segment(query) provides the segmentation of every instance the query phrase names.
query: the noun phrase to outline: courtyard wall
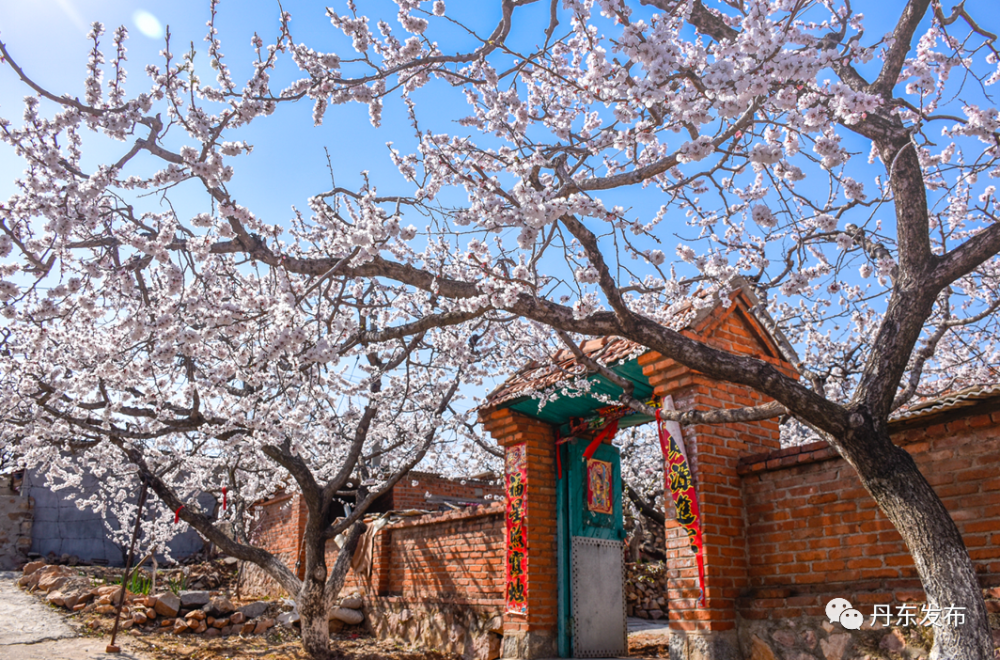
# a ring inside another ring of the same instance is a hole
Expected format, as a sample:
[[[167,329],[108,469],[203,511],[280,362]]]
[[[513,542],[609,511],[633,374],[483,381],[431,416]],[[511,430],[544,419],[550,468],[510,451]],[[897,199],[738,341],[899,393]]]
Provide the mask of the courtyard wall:
[[[359,542],[341,595],[357,595],[363,598],[367,626],[378,638],[391,638],[470,657],[485,657],[498,652],[502,630],[504,578],[504,503],[493,503],[419,515],[388,514],[390,522],[376,531],[369,517],[371,531]],[[253,533],[254,543],[274,553],[301,577],[302,540],[307,512],[299,493],[288,493],[257,505],[260,511]],[[393,489],[391,495],[393,506],[413,511],[417,504],[432,501],[425,497],[474,500],[498,496],[501,489],[486,482],[451,480],[424,473],[410,474]],[[287,597],[277,583],[253,565],[244,564],[241,592],[249,596]],[[339,553],[334,539],[327,544],[327,567],[332,567]]]
[[[742,479],[745,507],[748,584],[738,601],[740,643],[746,657],[766,645],[796,654],[796,660],[828,660],[833,654],[842,659],[888,657],[887,652],[902,645],[919,658],[929,647],[933,626],[919,625],[926,600],[912,559],[903,540],[860,483],[854,470],[825,441],[741,458],[738,470]],[[997,642],[1000,646],[1000,412],[991,412],[989,404],[952,411],[949,415],[894,424],[893,441],[909,452],[950,513],[962,535],[983,589]],[[832,598],[846,598],[866,617],[862,631],[849,631],[828,622],[824,607]],[[876,604],[892,613],[887,630],[881,618],[872,625]],[[919,614],[909,627],[900,608]]]

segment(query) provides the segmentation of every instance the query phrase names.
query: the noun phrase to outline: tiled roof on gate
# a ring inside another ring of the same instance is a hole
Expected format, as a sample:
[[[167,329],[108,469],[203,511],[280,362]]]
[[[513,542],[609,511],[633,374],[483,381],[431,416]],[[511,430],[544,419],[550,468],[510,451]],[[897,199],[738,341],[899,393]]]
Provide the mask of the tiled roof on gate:
[[[551,356],[550,360],[543,363],[534,359],[487,397],[487,406],[498,405],[534,391],[543,390],[578,375],[584,375],[586,369],[569,349],[561,349]],[[649,350],[634,342],[618,337],[603,337],[586,341],[581,348],[586,356],[606,364],[611,364],[640,355]]]
[[[911,403],[896,411],[890,417],[890,422],[901,422],[974,405],[982,400],[1000,396],[1000,382],[989,385],[977,385],[968,387],[955,391],[951,391],[935,397],[921,399],[914,403]]]
[[[560,349],[546,361],[532,360],[487,397],[484,407],[493,407],[531,393],[545,390],[572,378],[585,375],[587,370],[569,349]],[[609,365],[635,358],[649,350],[638,343],[619,337],[611,336],[591,339],[585,342],[581,348],[586,356]],[[780,353],[789,363],[797,364],[799,360],[788,340],[777,329],[773,321],[763,309],[753,291],[752,284],[743,280],[733,294],[745,299],[749,311],[774,343]],[[710,294],[707,290],[697,290],[672,310],[678,318],[688,316],[688,322],[681,329],[691,330],[695,328],[722,303],[704,304]]]

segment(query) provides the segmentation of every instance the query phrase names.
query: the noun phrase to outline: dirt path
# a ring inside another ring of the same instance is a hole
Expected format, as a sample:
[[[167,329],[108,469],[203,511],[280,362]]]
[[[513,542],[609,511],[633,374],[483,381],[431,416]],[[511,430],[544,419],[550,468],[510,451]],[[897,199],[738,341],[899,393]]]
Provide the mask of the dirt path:
[[[0,656],[5,660],[144,660],[143,656],[132,653],[108,654],[104,652],[108,640],[104,638],[82,638],[67,622],[65,616],[36,598],[20,590],[14,583],[19,574],[0,571]]]

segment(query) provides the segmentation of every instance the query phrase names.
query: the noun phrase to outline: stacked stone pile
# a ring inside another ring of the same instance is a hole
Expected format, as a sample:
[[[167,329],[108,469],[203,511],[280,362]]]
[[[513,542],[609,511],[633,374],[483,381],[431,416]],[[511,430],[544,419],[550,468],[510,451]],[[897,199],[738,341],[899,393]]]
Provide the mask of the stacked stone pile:
[[[355,594],[341,599],[340,603],[329,612],[329,632],[334,633],[342,632],[351,627],[359,626],[364,623],[363,602],[359,595]],[[293,601],[287,599],[282,602],[286,608],[292,608],[279,615],[276,620],[278,624],[287,627],[300,627],[300,617]]]
[[[667,618],[667,573],[662,563],[641,564],[630,563],[626,565],[626,579],[625,588],[627,615],[646,619],[657,620]]]
[[[299,621],[295,612],[274,617],[282,608],[282,603],[259,601],[236,607],[221,591],[185,590],[177,594],[167,591],[152,595],[126,593],[121,615],[121,629],[137,628],[147,632],[169,632],[175,634],[193,634],[215,637],[233,635],[261,635],[279,623],[290,627]],[[74,568],[37,561],[27,564],[17,584],[28,591],[45,594],[44,598],[53,605],[77,612],[114,616],[122,589],[120,585],[94,586],[90,578],[83,576]],[[348,597],[331,614],[330,627],[333,632],[364,623],[361,598]],[[285,600],[284,609],[294,608],[294,603]]]

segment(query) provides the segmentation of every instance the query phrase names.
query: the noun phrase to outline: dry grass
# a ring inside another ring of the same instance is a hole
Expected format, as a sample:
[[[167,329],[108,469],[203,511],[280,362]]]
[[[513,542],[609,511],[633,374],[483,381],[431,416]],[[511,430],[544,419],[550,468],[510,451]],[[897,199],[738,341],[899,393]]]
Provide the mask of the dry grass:
[[[133,631],[120,631],[118,639],[121,646],[153,660],[309,660],[309,656],[302,650],[298,632],[282,628],[273,628],[266,635],[246,636],[233,635],[225,638],[208,638],[197,635],[174,635],[169,633]],[[349,634],[345,635],[331,635],[332,660],[460,660],[460,656],[412,648],[388,641],[380,641],[368,635]],[[110,639],[112,620],[108,617],[94,615],[77,618],[76,623],[87,636],[103,636]]]

